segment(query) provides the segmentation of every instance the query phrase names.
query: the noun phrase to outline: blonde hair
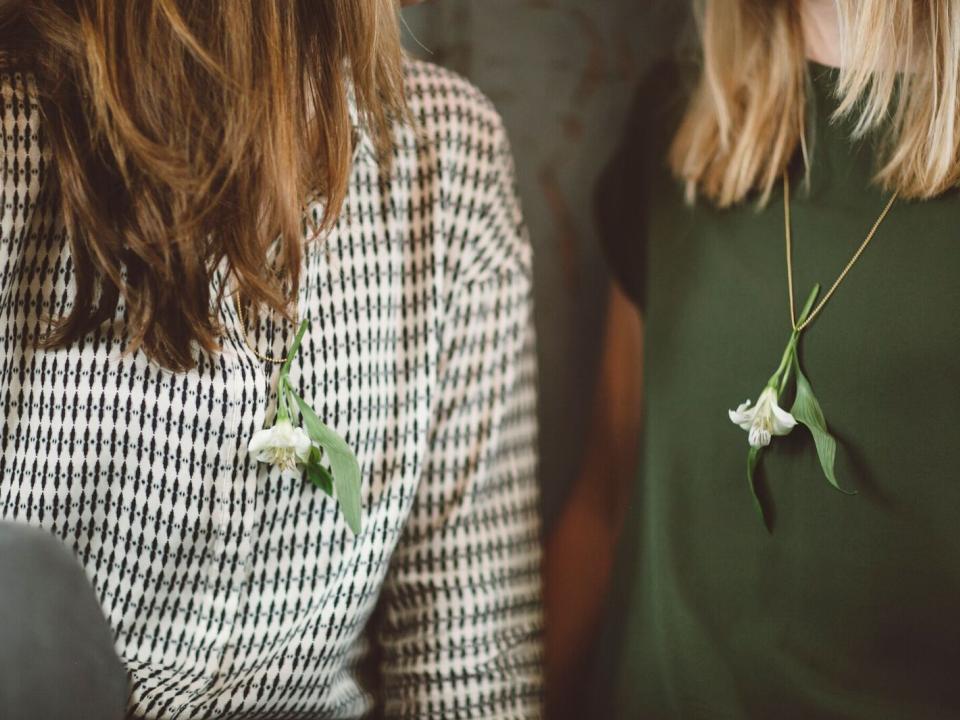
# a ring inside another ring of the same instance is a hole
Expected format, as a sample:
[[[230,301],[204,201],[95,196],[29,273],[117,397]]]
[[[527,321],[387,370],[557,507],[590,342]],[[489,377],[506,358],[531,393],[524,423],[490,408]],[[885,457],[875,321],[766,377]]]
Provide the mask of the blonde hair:
[[[195,347],[216,352],[222,332],[217,310],[227,283],[211,293],[212,276],[222,268],[253,314],[262,307],[286,313],[301,278],[303,208],[312,194],[323,193],[326,204],[320,230],[336,220],[347,191],[355,131],[350,101],[385,157],[389,156],[393,120],[404,113],[402,62],[396,0],[137,0],[24,0],[0,4],[0,45],[12,46],[34,76],[55,166],[55,179],[69,234],[76,297],[66,317],[56,319],[42,345],[55,347],[73,343],[113,316],[122,300],[131,343],[168,368],[182,370],[195,365]]]
[[[698,11],[703,56],[701,77],[670,150],[672,171],[687,183],[688,200],[700,194],[722,208],[734,204],[757,192],[762,205],[799,147],[809,170],[809,158],[805,128],[806,65],[802,24],[797,0],[700,0]],[[930,198],[960,184],[960,0],[836,0],[840,17],[842,66],[837,87],[839,106],[834,117],[850,116],[857,138],[875,130],[881,132],[876,183],[905,197]]]

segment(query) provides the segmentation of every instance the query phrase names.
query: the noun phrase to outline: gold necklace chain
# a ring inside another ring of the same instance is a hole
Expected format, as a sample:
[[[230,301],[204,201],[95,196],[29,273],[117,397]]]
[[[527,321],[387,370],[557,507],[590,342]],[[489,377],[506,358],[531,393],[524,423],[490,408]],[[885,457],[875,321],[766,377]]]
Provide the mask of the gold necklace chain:
[[[788,173],[784,172],[783,176],[784,196],[784,213],[789,302],[792,328],[797,333],[802,332],[816,317],[831,298],[873,239],[878,229],[891,209],[899,195],[899,191],[894,192],[864,240],[853,255],[836,280],[824,296],[799,326],[796,321],[792,259],[792,241],[790,211],[790,186]]]
[[[263,354],[258,351],[250,341],[247,333],[246,322],[239,297],[239,292],[234,297],[234,304],[237,312],[240,328],[240,332],[243,339],[249,350],[260,360],[268,363],[281,365],[287,362],[288,357],[276,357]]]

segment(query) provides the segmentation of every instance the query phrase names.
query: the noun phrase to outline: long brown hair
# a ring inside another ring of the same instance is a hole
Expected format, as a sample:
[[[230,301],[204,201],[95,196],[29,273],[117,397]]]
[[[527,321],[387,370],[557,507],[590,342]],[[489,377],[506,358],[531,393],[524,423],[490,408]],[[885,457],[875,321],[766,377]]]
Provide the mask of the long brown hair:
[[[396,0],[16,0],[2,4],[2,33],[29,58],[51,147],[72,256],[76,294],[67,316],[54,319],[44,344],[55,348],[73,342],[114,316],[121,300],[125,308],[131,345],[173,370],[193,367],[196,347],[215,352],[222,332],[215,309],[226,291],[226,281],[212,298],[212,277],[218,270],[253,310],[264,307],[286,314],[298,286],[303,247],[303,208],[313,193],[322,193],[326,207],[320,230],[337,219],[347,188],[354,138],[351,103],[383,153],[388,153],[392,121],[404,110]]]
[[[700,194],[721,207],[737,203],[755,191],[763,203],[799,146],[807,158],[805,127],[806,61],[799,0],[699,0],[699,15],[703,52],[703,68],[699,84],[671,149],[673,172],[687,182],[688,198]],[[838,115],[852,115],[858,136],[879,128],[883,135],[877,165],[877,183],[911,198],[930,198],[960,185],[960,3],[956,0],[835,0],[841,21],[841,57]]]

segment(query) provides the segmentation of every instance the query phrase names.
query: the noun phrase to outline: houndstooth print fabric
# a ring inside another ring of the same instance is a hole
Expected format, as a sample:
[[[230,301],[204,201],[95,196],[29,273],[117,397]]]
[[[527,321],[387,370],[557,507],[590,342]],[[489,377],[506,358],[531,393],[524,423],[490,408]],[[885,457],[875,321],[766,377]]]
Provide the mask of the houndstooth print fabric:
[[[258,360],[246,343],[232,303],[218,309],[227,331],[222,350],[185,375],[167,372],[139,353],[126,354],[123,313],[75,346],[51,352],[34,349],[45,316],[62,314],[72,302],[71,264],[30,74],[4,61],[2,78],[2,241],[0,245],[0,517],[47,528],[75,551],[95,588],[131,676],[132,718],[355,718],[376,712],[399,718],[522,718],[539,716],[541,688],[540,540],[535,472],[535,374],[531,303],[531,250],[523,233],[505,132],[490,103],[465,81],[436,67],[409,61],[406,76],[414,122],[396,127],[396,152],[389,175],[376,164],[368,138],[360,134],[347,205],[330,236],[308,245],[298,311],[312,323],[290,377],[299,391],[357,452],[363,469],[364,531],[354,539],[332,501],[319,490],[252,461],[245,449],[251,435],[273,417],[277,367]],[[295,329],[278,317],[248,329],[249,342],[266,355],[282,355]]]

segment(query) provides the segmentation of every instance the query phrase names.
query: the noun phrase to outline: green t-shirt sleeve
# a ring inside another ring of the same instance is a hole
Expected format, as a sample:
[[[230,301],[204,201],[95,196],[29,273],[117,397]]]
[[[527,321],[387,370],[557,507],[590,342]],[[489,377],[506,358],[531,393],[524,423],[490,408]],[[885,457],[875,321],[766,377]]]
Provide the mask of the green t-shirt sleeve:
[[[596,216],[601,247],[614,280],[637,307],[643,309],[645,302],[646,249],[648,230],[648,208],[658,184],[671,182],[667,165],[667,154],[682,110],[685,84],[680,81],[681,75],[674,62],[662,62],[654,65],[639,85],[620,140],[600,177],[595,200]]]

